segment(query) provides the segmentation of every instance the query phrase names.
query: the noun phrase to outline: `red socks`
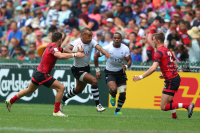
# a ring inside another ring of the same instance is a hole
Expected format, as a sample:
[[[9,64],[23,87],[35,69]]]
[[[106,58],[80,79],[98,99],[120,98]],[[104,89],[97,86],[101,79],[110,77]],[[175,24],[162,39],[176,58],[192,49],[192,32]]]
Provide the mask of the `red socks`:
[[[60,102],[55,102],[54,105],[54,113],[58,113],[56,112],[60,111]]]
[[[10,99],[10,103],[13,104],[17,99],[18,101],[18,96],[16,95]]]
[[[187,109],[189,105],[190,104],[184,103],[176,103],[172,102],[174,103],[170,103],[165,106],[164,110],[166,111],[175,109],[179,108],[183,108]]]
[[[176,111],[175,113],[172,113],[172,118],[177,118],[179,116],[176,115]]]

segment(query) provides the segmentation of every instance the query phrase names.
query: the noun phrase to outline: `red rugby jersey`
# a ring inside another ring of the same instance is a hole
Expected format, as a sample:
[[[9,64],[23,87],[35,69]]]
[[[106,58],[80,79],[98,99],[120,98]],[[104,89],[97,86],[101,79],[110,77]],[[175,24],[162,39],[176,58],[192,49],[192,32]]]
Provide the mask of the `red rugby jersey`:
[[[152,23],[148,28],[147,36],[148,38],[148,34],[152,34],[156,33],[157,29],[156,25],[155,25]],[[147,45],[147,50],[151,50],[149,51],[154,50],[152,46],[151,47],[150,42],[147,41],[148,47]]]
[[[55,44],[51,43],[49,43],[46,48],[43,54],[41,59],[40,64],[37,68],[37,70],[43,73],[48,73],[49,75],[51,71],[55,64],[57,60],[57,57],[54,56],[54,53],[59,51],[61,52],[64,50],[60,47],[57,47]]]
[[[165,80],[171,79],[176,77],[177,75],[178,77],[178,73],[176,71],[175,65],[173,61],[175,61],[175,58],[171,51],[167,48],[163,46],[161,47],[159,47],[154,55],[154,59],[155,61],[153,62],[159,62],[159,65]]]

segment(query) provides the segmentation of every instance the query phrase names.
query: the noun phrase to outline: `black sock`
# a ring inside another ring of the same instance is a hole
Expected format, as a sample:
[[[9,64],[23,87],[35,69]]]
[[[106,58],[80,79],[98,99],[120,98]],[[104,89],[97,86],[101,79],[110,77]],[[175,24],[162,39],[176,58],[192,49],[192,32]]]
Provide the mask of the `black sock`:
[[[120,94],[118,101],[118,104],[116,109],[115,112],[119,112],[125,101],[126,97],[125,98],[126,94],[124,93],[125,94],[121,93]]]
[[[91,87],[91,91],[93,95],[93,96],[96,106],[100,104],[99,99],[99,93],[98,86],[93,86]]]
[[[78,92],[77,94],[74,90],[74,88],[72,89],[67,93],[63,96],[62,101],[63,102],[64,102],[68,99],[72,97],[73,97],[78,94]]]

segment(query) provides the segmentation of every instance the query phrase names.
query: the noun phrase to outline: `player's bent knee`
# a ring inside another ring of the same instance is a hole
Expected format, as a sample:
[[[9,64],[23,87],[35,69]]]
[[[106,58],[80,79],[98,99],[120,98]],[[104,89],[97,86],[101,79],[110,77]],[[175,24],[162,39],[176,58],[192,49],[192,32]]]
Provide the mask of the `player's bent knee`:
[[[113,86],[114,87],[110,87],[110,91],[112,92],[116,92],[117,94],[117,87]]]
[[[63,85],[57,90],[59,91],[63,93],[64,93],[65,87]]]

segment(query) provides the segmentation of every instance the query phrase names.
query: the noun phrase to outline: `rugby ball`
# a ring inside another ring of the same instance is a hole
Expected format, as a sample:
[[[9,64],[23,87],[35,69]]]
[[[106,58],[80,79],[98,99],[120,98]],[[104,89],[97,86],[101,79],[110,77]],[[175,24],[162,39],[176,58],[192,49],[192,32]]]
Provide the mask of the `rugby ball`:
[[[78,52],[79,50],[83,50],[84,48],[83,44],[81,43],[76,44],[73,48],[72,51],[73,52]]]

